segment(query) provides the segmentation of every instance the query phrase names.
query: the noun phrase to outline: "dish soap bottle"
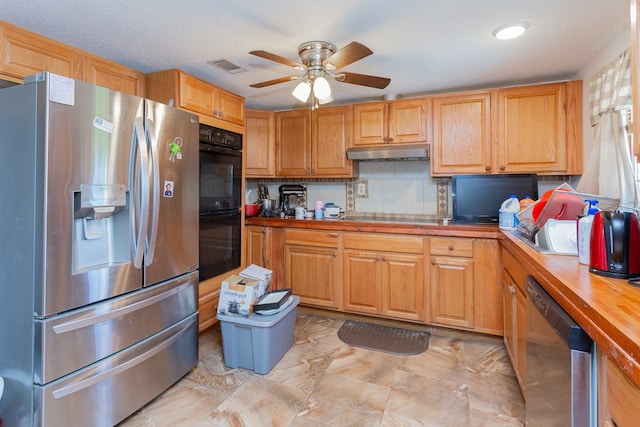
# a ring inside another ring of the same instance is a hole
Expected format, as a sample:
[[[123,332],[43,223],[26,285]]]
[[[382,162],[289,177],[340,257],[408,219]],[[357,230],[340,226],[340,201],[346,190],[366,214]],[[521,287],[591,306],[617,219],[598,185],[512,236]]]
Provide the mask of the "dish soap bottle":
[[[589,265],[590,263],[590,243],[591,229],[595,213],[600,209],[597,208],[598,200],[585,200],[589,205],[587,214],[579,219],[577,227],[578,251],[579,263]]]
[[[518,220],[516,215],[520,210],[520,203],[516,195],[511,195],[508,199],[503,202],[499,211],[499,227],[502,229],[513,230],[517,224]]]

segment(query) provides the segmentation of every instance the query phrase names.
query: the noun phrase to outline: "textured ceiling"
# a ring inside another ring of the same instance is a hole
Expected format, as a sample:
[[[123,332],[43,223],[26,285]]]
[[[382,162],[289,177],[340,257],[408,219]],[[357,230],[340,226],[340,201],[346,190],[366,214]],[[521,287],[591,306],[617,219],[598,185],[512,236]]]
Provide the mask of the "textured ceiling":
[[[297,81],[258,89],[248,87],[253,83],[302,73],[289,67],[247,54],[252,50],[263,50],[298,61],[297,50],[299,44],[313,40],[325,40],[340,48],[354,40],[369,47],[375,53],[342,69],[349,72],[391,77],[391,84],[383,90],[330,81],[337,103],[437,92],[451,89],[476,88],[556,80],[570,78],[629,26],[629,0],[315,0],[111,0],[0,0],[0,19],[145,72],[178,68],[246,97],[246,107],[275,110],[301,107],[290,94]],[[494,28],[516,21],[529,21],[530,28],[520,39],[500,42],[490,35]],[[247,70],[243,73],[230,74],[206,63],[223,58]]]

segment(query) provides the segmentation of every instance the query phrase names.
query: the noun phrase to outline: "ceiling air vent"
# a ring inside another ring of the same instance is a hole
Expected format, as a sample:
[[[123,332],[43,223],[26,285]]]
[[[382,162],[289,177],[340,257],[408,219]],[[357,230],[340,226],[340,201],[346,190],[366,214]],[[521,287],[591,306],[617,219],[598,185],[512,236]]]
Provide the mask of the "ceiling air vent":
[[[213,60],[206,62],[211,65],[219,68],[231,74],[235,74],[247,71],[246,69],[239,66],[228,61],[224,59],[218,60]]]

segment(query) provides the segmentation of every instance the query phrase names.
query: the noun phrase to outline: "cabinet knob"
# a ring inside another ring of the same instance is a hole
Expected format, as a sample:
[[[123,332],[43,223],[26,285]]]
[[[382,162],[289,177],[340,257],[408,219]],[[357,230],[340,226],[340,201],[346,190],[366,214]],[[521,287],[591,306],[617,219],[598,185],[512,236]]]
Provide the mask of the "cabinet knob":
[[[393,138],[389,137],[388,140],[388,142],[392,142],[395,140]]]
[[[491,170],[491,166],[487,165],[486,167],[485,165],[485,171],[489,172]]]
[[[499,171],[503,171],[507,168],[503,165],[501,165],[499,169],[501,170]]]
[[[454,246],[455,245],[449,245],[448,248],[449,251],[453,251],[455,249]]]

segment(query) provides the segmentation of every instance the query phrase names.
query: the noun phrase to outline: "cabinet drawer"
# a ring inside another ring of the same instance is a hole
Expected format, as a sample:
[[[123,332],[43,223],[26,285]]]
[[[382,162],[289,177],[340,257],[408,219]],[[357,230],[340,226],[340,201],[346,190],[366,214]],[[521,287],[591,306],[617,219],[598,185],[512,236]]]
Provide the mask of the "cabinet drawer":
[[[501,253],[503,267],[509,274],[511,276],[518,287],[523,293],[526,293],[525,289],[526,271],[512,255],[503,247]]]
[[[410,253],[423,254],[423,237],[415,236],[387,235],[381,234],[344,233],[344,247],[350,249],[381,251],[388,252]]]
[[[340,233],[327,231],[313,231],[293,229],[287,229],[285,232],[285,244],[303,245],[338,248],[339,243]]]
[[[430,255],[439,255],[463,257],[473,257],[473,239],[447,238],[433,237],[430,241]]]

